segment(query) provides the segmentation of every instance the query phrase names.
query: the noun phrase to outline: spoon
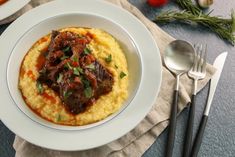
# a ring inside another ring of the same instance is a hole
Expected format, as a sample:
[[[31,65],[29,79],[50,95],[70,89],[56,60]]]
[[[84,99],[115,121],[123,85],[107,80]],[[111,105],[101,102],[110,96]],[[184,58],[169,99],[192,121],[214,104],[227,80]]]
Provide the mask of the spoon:
[[[176,85],[174,90],[173,101],[171,109],[168,137],[167,142],[166,153],[166,157],[172,157],[175,136],[176,120],[177,110],[179,91],[179,84],[180,76],[185,73],[189,71],[192,68],[194,59],[194,49],[191,44],[185,41],[181,40],[176,40],[168,44],[167,46],[164,53],[164,62],[166,66],[176,77]]]

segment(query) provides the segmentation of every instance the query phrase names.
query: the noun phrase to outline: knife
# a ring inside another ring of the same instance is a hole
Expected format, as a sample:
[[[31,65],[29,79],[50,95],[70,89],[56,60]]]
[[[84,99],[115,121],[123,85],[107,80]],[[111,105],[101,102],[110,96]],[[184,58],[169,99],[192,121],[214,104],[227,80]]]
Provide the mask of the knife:
[[[196,136],[194,143],[192,148],[191,157],[197,157],[198,151],[199,153],[200,146],[202,142],[203,136],[207,121],[209,114],[210,109],[214,94],[216,90],[216,87],[218,83],[223,67],[227,56],[227,52],[223,52],[225,53],[220,54],[215,60],[213,65],[217,70],[212,78],[211,77],[209,93],[206,106],[204,112],[203,116],[200,123],[199,129]]]

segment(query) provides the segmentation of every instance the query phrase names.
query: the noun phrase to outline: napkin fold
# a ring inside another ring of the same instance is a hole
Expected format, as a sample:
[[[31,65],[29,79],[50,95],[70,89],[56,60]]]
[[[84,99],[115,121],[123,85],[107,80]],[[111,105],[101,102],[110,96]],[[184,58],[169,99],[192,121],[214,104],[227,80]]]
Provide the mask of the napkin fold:
[[[163,66],[163,75],[161,87],[160,92],[156,101],[153,107],[146,117],[131,131],[122,137],[117,140],[103,146],[94,149],[83,151],[66,152],[60,151],[51,150],[43,148],[33,145],[17,136],[15,138],[14,145],[13,145],[16,151],[16,157],[79,157],[107,157],[125,157],[123,156],[139,157],[148,149],[167,126],[170,113],[170,109],[172,101],[173,89],[174,91],[175,78],[170,71]],[[162,55],[167,44],[175,39],[169,35],[159,28],[156,24],[152,22],[143,15],[137,8],[132,5],[126,0],[105,0],[125,9],[132,13],[135,16],[144,24],[152,34],[159,48]],[[180,113],[187,105],[190,101],[190,96],[192,92],[192,81],[186,76],[188,75],[183,75],[180,80],[184,84],[180,84],[180,97],[178,107],[178,113]],[[1,21],[0,20],[0,24],[7,23],[12,21],[25,12],[30,9],[51,0],[31,0],[31,2],[22,9],[15,14]],[[209,64],[207,64],[207,73],[206,78],[198,82],[198,91],[202,89],[207,83],[215,72],[215,69]]]

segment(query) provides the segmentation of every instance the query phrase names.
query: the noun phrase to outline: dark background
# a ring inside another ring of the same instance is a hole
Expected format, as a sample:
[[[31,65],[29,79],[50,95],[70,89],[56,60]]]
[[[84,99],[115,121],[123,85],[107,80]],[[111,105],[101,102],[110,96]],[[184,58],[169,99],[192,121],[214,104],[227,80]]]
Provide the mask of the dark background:
[[[198,157],[235,157],[235,82],[235,47],[219,38],[213,33],[206,29],[201,27],[193,27],[183,24],[177,24],[172,24],[161,26],[162,29],[177,39],[181,39],[186,40],[192,43],[200,43],[208,45],[208,57],[209,63],[213,63],[214,59],[222,52],[227,51],[228,53],[227,59],[214,97],[213,102],[204,136],[204,138]],[[15,135],[4,126],[0,120],[0,157],[13,157],[15,153],[12,146]],[[184,110],[177,119],[177,128],[174,152],[174,157],[178,157],[182,156],[183,139],[187,120],[188,111]],[[162,11],[165,11],[171,9],[179,9],[173,3],[161,8],[152,8],[147,5],[145,0],[128,0],[137,7],[150,19],[154,19],[155,15]],[[209,9],[214,9],[211,15],[218,15],[229,18],[232,8],[235,9],[235,0],[214,0],[214,5]],[[145,153],[142,157],[151,157],[155,156],[159,157],[163,157],[164,153],[167,134],[165,130],[150,148]],[[194,133],[195,133],[200,121],[203,111],[206,99],[208,88],[208,84],[198,95],[196,102],[196,112]],[[8,25],[2,25],[0,28],[0,34],[6,29]]]

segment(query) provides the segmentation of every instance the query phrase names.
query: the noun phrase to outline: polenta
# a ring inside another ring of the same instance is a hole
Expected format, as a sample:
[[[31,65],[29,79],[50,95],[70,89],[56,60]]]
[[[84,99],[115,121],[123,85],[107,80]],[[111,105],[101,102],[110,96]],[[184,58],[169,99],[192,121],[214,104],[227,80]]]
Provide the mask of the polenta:
[[[42,118],[54,123],[63,125],[78,126],[93,123],[104,119],[119,110],[128,96],[128,70],[126,58],[118,42],[109,34],[101,29],[69,27],[60,30],[43,37],[33,45],[24,58],[21,65],[19,79],[19,88],[26,103],[32,111]]]

